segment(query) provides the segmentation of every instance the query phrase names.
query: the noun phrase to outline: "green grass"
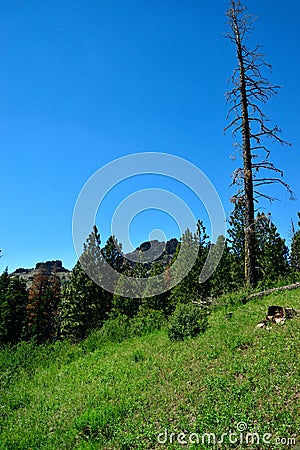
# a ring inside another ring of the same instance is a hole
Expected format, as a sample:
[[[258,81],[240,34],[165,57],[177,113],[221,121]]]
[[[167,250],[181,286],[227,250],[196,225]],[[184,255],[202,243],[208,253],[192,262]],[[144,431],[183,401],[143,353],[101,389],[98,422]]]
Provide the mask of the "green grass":
[[[265,316],[268,305],[275,304],[300,308],[300,290],[279,293],[243,304],[239,303],[226,306],[226,298],[222,298],[222,305],[210,314],[208,330],[196,338],[180,342],[170,342],[165,329],[141,337],[131,338],[120,343],[104,342],[99,333],[94,333],[84,342],[74,345],[64,341],[38,347],[33,343],[23,343],[14,348],[3,348],[0,354],[0,379],[1,387],[0,410],[0,450],[48,450],[137,449],[218,448],[211,444],[179,444],[173,436],[172,443],[158,444],[157,435],[167,430],[169,440],[171,433],[186,433],[186,439],[196,437],[190,433],[198,433],[201,440],[202,433],[215,433],[218,440],[224,432],[237,431],[237,423],[245,422],[250,433],[258,432],[261,440],[264,433],[272,433],[271,444],[229,444],[227,440],[220,448],[252,449],[300,448],[299,379],[299,353],[300,317],[287,321],[283,326],[275,325],[269,330],[256,328],[256,324]],[[276,438],[296,438],[296,446],[274,444]]]

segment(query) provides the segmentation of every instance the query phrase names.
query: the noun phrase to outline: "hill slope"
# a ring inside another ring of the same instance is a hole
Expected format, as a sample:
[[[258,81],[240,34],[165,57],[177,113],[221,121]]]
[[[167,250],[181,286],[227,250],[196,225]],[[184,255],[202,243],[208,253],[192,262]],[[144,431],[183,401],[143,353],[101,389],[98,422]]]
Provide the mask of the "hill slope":
[[[218,448],[296,448],[300,449],[299,384],[299,349],[300,321],[299,317],[286,322],[283,326],[275,325],[270,329],[259,329],[255,326],[265,315],[268,305],[275,304],[299,308],[300,290],[283,292],[242,304],[220,307],[210,315],[210,329],[196,339],[175,343],[170,342],[165,331],[117,343],[100,343],[99,334],[95,333],[82,343],[75,345],[63,342],[37,348],[33,343],[22,343],[15,350],[3,349],[0,356],[1,365],[0,450],[128,449],[191,448],[217,448],[212,444],[214,437],[202,434],[213,433],[219,441],[223,433],[238,432],[229,439],[237,439],[235,444],[230,444],[228,435],[224,437],[224,443]],[[241,439],[246,440],[246,431],[258,434],[260,445],[240,443]],[[295,439],[296,443],[284,444],[284,440]],[[264,437],[271,445],[261,441]],[[188,444],[177,443],[178,439]]]

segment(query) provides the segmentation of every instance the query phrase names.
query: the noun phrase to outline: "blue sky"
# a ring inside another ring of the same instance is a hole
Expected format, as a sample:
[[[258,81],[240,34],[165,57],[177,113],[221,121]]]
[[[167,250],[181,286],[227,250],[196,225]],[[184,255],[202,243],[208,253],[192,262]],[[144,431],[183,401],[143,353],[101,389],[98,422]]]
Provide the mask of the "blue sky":
[[[114,159],[136,152],[165,152],[185,158],[200,168],[210,179],[220,195],[227,215],[233,207],[228,198],[235,192],[230,186],[230,175],[240,161],[229,159],[233,150],[231,136],[223,134],[227,109],[224,95],[228,87],[227,81],[235,65],[234,48],[222,35],[227,31],[225,15],[227,1],[204,2],[121,0],[27,1],[3,0],[0,6],[0,78],[1,200],[0,245],[3,256],[0,260],[0,270],[34,266],[37,261],[62,258],[65,267],[72,268],[76,261],[72,240],[72,215],[77,197],[83,185],[94,172]],[[271,205],[265,203],[260,206],[270,212],[282,235],[288,239],[291,219],[297,222],[297,213],[300,209],[299,157],[300,141],[299,111],[300,99],[299,77],[300,5],[294,0],[289,2],[265,0],[261,2],[247,1],[249,13],[259,16],[252,42],[261,44],[267,60],[273,67],[269,80],[282,86],[279,95],[267,103],[266,112],[283,129],[283,136],[294,145],[289,149],[270,143],[273,161],[282,169],[298,200],[291,202],[283,190],[271,187],[269,191],[281,200]],[[174,191],[188,203],[195,214],[206,221],[205,213],[191,193],[169,181],[135,177],[113,192],[96,219],[104,242],[108,236],[112,213],[122,199],[137,188],[160,187]],[[175,222],[161,212],[147,212],[136,217],[130,229],[133,246],[147,239],[152,228],[163,228],[168,239],[178,232]]]

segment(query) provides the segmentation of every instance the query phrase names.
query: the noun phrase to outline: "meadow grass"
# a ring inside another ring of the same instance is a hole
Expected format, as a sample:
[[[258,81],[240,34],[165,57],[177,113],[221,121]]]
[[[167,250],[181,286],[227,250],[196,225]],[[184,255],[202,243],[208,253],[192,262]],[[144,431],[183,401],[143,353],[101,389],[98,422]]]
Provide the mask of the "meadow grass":
[[[178,342],[170,342],[165,329],[139,337],[133,337],[120,342],[105,341],[99,332],[95,332],[84,341],[77,344],[66,342],[37,346],[34,342],[22,343],[13,348],[5,347],[0,352],[0,379],[1,387],[0,410],[0,450],[48,450],[137,449],[218,448],[207,441],[201,442],[202,433],[215,433],[218,439],[229,430],[237,432],[237,424],[243,422],[250,433],[271,433],[271,444],[248,444],[238,442],[234,445],[226,441],[219,448],[251,449],[276,448],[300,448],[299,379],[299,355],[300,317],[295,318],[282,325],[275,325],[268,329],[259,329],[255,326],[265,316],[268,305],[276,304],[300,309],[300,290],[278,293],[243,304],[234,297],[224,297],[209,317],[209,329],[196,338]],[[200,437],[200,444],[194,443],[180,444],[177,440],[180,431],[187,435],[180,440],[190,439],[196,432]],[[296,445],[275,444],[275,439],[296,439]],[[158,433],[168,434],[168,443],[158,444]]]

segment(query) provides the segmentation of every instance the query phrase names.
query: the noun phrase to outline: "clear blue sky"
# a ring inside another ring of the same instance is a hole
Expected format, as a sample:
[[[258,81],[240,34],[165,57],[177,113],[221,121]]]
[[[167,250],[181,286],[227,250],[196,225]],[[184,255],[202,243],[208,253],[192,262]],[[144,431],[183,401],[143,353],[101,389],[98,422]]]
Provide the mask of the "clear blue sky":
[[[222,35],[227,31],[225,13],[229,2],[218,0],[214,2],[155,0],[117,0],[31,1],[3,0],[0,6],[0,78],[1,200],[0,245],[3,256],[0,260],[0,270],[34,266],[37,261],[62,258],[65,267],[72,268],[76,261],[72,240],[72,215],[77,196],[84,183],[97,169],[114,159],[131,153],[154,151],[170,153],[187,159],[199,167],[211,180],[218,191],[228,215],[232,207],[229,198],[235,192],[230,186],[230,174],[239,162],[230,160],[232,141],[230,134],[223,136],[227,108],[224,96],[229,78],[235,65],[234,48]],[[292,187],[298,199],[291,203],[283,190],[269,188],[281,201],[272,205],[264,204],[284,237],[288,238],[291,218],[296,222],[300,204],[299,162],[300,158],[300,98],[299,75],[300,7],[297,1],[266,0],[261,2],[247,1],[249,12],[259,16],[252,42],[261,44],[273,71],[269,78],[283,87],[278,95],[267,106],[268,115],[283,129],[283,136],[294,145],[290,149],[271,144],[274,162],[284,170],[286,180]],[[160,213],[139,215],[132,226],[132,240],[135,245],[148,238],[149,228],[165,228],[167,239],[176,232],[176,226]],[[147,187],[147,181],[141,180],[117,190],[97,221],[104,240],[108,237],[113,201],[119,201],[138,186]],[[185,198],[198,213],[192,195]],[[172,185],[163,179],[162,188],[172,189]]]

